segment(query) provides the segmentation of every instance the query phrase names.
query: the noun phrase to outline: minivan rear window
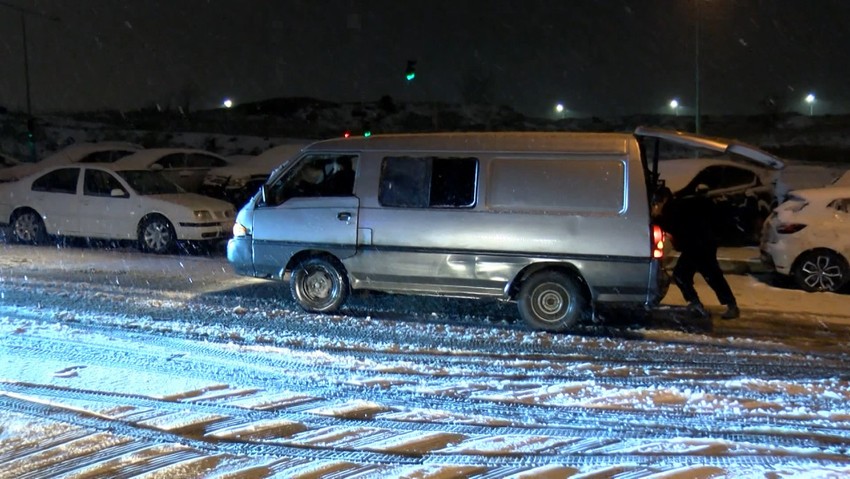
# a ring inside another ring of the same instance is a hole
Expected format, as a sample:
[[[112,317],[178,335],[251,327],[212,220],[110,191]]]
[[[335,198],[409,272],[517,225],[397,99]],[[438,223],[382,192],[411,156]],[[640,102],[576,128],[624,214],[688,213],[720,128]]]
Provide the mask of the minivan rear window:
[[[401,157],[385,157],[382,164],[379,194],[379,201],[382,206],[416,208],[470,208],[474,206],[478,167],[478,159],[470,157],[419,157],[403,156]]]

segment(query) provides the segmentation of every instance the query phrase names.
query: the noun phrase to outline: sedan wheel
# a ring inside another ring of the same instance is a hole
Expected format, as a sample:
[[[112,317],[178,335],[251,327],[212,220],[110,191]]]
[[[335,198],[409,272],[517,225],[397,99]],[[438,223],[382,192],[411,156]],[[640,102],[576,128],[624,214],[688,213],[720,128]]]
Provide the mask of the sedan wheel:
[[[174,250],[176,243],[176,235],[173,227],[169,221],[162,217],[154,217],[146,220],[142,223],[139,229],[139,240],[142,250],[160,254],[167,253]]]
[[[35,211],[29,210],[16,215],[12,222],[12,232],[14,240],[20,243],[35,244],[39,244],[44,242],[47,237],[44,224],[40,216]]]
[[[306,312],[324,312],[328,313],[337,311],[347,298],[349,291],[349,286],[347,278],[338,262],[326,257],[315,257],[304,260],[292,270],[290,281],[290,289],[293,297]]]
[[[838,290],[847,282],[849,275],[847,261],[835,252],[828,250],[816,250],[804,254],[798,261],[794,270],[794,277],[799,287],[809,292],[820,291],[833,292]]]

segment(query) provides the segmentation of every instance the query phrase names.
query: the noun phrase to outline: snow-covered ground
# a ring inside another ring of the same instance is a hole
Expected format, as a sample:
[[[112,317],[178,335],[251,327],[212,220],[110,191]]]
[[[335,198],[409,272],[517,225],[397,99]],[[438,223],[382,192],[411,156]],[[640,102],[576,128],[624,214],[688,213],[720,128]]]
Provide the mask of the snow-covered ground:
[[[0,351],[0,477],[133,477],[418,477],[441,478],[468,477],[842,477],[850,474],[850,422],[847,342],[850,337],[850,295],[814,294],[772,287],[753,276],[729,275],[744,312],[741,320],[692,325],[674,313],[682,301],[674,288],[665,302],[674,316],[642,327],[598,328],[567,336],[533,332],[512,321],[515,308],[484,304],[387,296],[353,298],[342,315],[326,316],[300,313],[280,284],[233,276],[223,257],[148,256],[129,249],[112,251],[82,247],[50,248],[5,245],[0,256]],[[726,258],[749,259],[753,249],[723,250]],[[710,308],[717,307],[703,282],[697,285]]]
[[[631,478],[827,478],[850,477],[850,296],[775,287],[762,275],[728,274],[743,313],[739,320],[698,322],[684,317],[681,294],[673,286],[658,312],[642,322],[624,313],[564,336],[528,330],[516,321],[515,305],[382,295],[354,295],[339,316],[301,313],[282,284],[235,276],[223,256],[159,256],[85,246],[35,247],[0,244],[0,477],[93,477],[496,478],[626,477]],[[784,177],[793,189],[828,184],[842,168],[791,164]],[[720,253],[726,263],[755,263],[757,248],[723,248]],[[699,294],[714,313],[721,309],[711,291],[698,279]]]

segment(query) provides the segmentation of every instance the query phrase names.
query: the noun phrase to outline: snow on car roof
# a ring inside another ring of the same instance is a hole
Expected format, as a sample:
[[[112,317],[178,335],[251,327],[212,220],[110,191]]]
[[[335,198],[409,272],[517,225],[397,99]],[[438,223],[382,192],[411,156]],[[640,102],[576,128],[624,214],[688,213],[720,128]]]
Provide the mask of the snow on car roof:
[[[848,170],[836,178],[832,184],[834,186],[850,186],[850,170]]]
[[[46,164],[50,164],[67,163],[72,162],[88,154],[101,151],[120,150],[134,151],[144,149],[139,145],[127,142],[99,142],[95,143],[78,143],[72,144],[42,159],[39,163]]]
[[[226,162],[225,158],[217,154],[205,150],[190,148],[152,148],[138,151],[135,153],[119,160],[114,163],[122,167],[129,167],[146,168],[159,159],[167,155],[177,153],[202,154],[215,157],[221,159]]]

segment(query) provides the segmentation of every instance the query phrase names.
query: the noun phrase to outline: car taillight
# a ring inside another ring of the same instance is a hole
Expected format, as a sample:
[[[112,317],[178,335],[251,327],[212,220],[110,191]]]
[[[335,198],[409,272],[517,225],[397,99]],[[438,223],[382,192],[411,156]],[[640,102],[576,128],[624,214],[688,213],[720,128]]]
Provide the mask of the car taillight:
[[[790,234],[795,233],[805,228],[807,225],[803,224],[791,223],[783,223],[776,226],[776,231],[781,234]]]
[[[653,243],[652,248],[652,257],[656,259],[662,258],[664,254],[664,234],[660,226],[656,225],[652,225],[652,239]]]

